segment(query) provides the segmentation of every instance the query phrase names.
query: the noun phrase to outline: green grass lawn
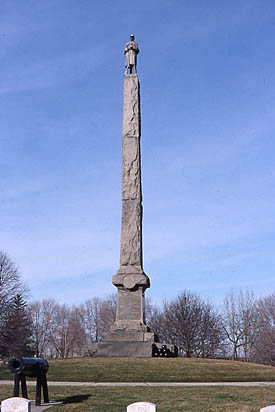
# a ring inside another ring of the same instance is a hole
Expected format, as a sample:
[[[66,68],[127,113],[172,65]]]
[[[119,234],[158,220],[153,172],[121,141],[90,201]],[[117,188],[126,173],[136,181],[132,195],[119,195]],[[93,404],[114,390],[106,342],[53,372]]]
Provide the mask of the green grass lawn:
[[[166,359],[158,358],[145,358],[141,359],[125,358],[82,358],[49,360],[50,367],[47,376],[49,381],[61,381],[120,382],[212,382],[275,381],[275,367],[242,362],[223,360],[170,358]],[[0,379],[13,379],[13,375],[9,371],[6,365],[1,365],[0,370]]]
[[[64,404],[56,406],[51,410],[57,412],[126,412],[126,407],[131,403],[141,401],[151,402],[156,404],[159,412],[259,412],[260,408],[268,405],[275,404],[275,390],[271,387],[248,387],[244,388],[236,387],[188,387],[190,388],[158,387],[153,388],[145,387],[110,388],[106,387],[49,387],[50,400],[64,400]],[[1,400],[5,399],[12,396],[12,386],[4,386],[0,385],[0,396]],[[35,394],[35,387],[29,388],[29,398],[34,400]]]

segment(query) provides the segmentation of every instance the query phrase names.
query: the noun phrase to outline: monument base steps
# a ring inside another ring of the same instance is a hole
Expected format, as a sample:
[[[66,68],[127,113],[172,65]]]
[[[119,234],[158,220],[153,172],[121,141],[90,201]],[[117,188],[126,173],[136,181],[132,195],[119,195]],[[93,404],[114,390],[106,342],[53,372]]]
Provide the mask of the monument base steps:
[[[148,342],[152,343],[158,340],[155,334],[151,332],[146,332],[135,330],[129,330],[125,329],[127,330],[116,330],[108,332],[103,335],[102,342],[135,342]]]
[[[120,357],[141,358],[146,358],[152,357],[152,342],[127,342],[104,342],[98,343],[97,354],[98,357]]]
[[[122,341],[115,341],[109,342],[106,341],[98,343],[93,343],[89,346],[87,356],[104,357],[118,357],[141,358],[148,358],[153,357],[153,347],[156,348],[161,349],[164,343],[147,341],[140,342]],[[166,348],[173,354],[175,354],[177,349],[176,349],[175,345],[171,344],[165,343]]]

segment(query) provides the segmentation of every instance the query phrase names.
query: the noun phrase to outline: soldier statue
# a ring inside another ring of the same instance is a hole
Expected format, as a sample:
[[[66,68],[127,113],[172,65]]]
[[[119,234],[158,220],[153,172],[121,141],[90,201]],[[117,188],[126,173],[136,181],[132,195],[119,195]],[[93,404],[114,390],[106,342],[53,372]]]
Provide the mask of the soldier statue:
[[[139,52],[138,44],[134,41],[135,37],[132,33],[130,36],[130,42],[127,43],[124,50],[125,58],[125,67],[126,69],[125,74],[128,74],[128,70],[130,75],[131,74],[136,73],[137,59],[137,55]]]

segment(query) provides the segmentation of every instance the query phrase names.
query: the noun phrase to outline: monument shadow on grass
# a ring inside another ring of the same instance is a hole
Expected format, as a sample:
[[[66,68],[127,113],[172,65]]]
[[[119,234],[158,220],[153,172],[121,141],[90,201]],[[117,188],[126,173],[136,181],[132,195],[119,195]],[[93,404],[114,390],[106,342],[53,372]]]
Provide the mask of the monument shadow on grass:
[[[80,403],[84,401],[89,399],[92,395],[93,394],[87,394],[83,395],[77,395],[71,396],[64,398],[57,399],[56,402],[62,402],[63,404],[67,404]]]

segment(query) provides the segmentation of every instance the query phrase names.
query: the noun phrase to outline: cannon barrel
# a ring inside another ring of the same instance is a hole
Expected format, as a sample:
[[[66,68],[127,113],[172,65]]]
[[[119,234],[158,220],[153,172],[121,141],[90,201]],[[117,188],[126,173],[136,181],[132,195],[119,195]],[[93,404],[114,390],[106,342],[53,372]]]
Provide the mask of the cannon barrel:
[[[42,375],[47,373],[49,366],[47,360],[40,358],[17,357],[16,357],[9,359],[8,366],[12,373],[16,374],[23,373],[25,376],[30,377],[38,377]]]

